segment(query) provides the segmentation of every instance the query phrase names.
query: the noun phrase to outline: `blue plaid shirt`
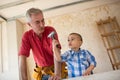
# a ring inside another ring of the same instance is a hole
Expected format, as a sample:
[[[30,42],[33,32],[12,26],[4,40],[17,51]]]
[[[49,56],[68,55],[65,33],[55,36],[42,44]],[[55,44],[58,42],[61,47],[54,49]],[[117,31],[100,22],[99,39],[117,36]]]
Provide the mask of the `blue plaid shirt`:
[[[81,49],[80,48],[78,52],[72,51],[74,50],[69,50],[65,52],[65,53],[61,55],[61,58],[63,62],[66,62],[68,69],[68,76],[69,78],[72,77],[82,76],[86,69],[91,65],[92,65],[96,66],[96,62],[94,57],[88,50],[84,50],[83,48],[83,50]]]

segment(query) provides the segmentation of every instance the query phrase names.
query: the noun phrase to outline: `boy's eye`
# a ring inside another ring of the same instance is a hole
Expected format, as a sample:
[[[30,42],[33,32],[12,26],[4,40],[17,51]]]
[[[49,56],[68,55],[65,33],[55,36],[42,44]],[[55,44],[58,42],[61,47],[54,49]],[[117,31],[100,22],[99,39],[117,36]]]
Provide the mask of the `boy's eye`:
[[[73,39],[68,39],[68,42],[71,41],[75,40]]]

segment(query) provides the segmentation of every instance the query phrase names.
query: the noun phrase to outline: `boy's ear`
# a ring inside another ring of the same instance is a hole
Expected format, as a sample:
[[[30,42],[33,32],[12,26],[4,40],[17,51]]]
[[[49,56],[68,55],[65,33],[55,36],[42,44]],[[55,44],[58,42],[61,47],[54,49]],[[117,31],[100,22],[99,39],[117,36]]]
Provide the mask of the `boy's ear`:
[[[82,42],[83,44],[83,41]]]
[[[82,43],[83,43],[83,41],[79,41]]]

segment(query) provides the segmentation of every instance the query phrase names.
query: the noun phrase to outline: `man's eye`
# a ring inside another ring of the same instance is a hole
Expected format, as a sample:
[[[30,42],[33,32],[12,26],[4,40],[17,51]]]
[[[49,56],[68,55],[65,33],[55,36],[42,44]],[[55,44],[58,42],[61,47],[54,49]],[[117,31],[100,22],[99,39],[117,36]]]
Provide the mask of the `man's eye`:
[[[44,22],[44,18],[43,20],[40,22]]]
[[[70,39],[73,41],[75,39]]]
[[[70,41],[69,39],[68,42]]]
[[[37,21],[36,20],[36,24],[39,24],[41,22]]]

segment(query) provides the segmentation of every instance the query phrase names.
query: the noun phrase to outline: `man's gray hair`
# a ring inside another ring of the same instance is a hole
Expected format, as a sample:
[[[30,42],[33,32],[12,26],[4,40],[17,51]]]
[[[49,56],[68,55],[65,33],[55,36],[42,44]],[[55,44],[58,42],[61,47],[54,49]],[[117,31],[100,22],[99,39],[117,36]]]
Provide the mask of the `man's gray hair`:
[[[42,10],[41,10],[37,8],[32,8],[28,9],[26,13],[26,17],[28,22],[31,21],[31,16],[32,14],[36,14],[40,13],[43,14]]]

